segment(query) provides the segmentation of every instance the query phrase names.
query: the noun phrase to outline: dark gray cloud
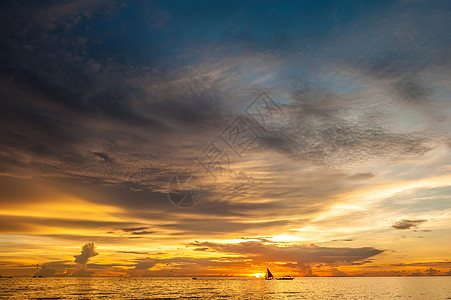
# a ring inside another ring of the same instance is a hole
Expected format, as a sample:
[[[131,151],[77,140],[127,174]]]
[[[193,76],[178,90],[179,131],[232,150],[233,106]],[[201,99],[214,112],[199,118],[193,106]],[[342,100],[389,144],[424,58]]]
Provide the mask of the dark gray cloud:
[[[143,230],[149,229],[149,227],[135,227],[133,228],[120,228],[118,229],[126,232],[144,231]]]
[[[24,9],[32,3],[20,3],[6,6],[2,13],[2,28],[9,28],[7,40],[2,40],[1,73],[0,80],[2,101],[0,113],[2,126],[0,132],[2,142],[0,157],[5,173],[18,173],[26,169],[45,173],[52,172],[61,176],[90,176],[100,178],[108,175],[116,181],[136,181],[136,177],[153,174],[157,176],[165,173],[164,167],[140,167],[124,164],[124,158],[134,164],[155,158],[150,146],[144,151],[137,151],[136,146],[160,141],[156,151],[160,152],[167,145],[166,153],[174,150],[173,141],[178,139],[177,132],[190,133],[209,129],[212,123],[220,122],[223,114],[222,99],[223,95],[214,79],[200,72],[161,72],[156,69],[150,70],[144,66],[136,67],[114,61],[100,61],[92,52],[95,47],[91,42],[96,38],[92,36],[91,11],[96,11],[98,17],[108,19],[112,9],[119,8],[114,4],[107,4],[100,2],[90,5],[81,1],[77,3],[56,3],[51,1],[42,6],[36,5],[35,9]],[[133,162],[133,152],[141,157]],[[54,25],[48,26],[41,23],[47,21]],[[45,13],[50,17],[40,19]],[[125,149],[118,144],[127,145]]]
[[[367,123],[364,119],[356,122],[347,120],[343,111],[345,106],[341,106],[344,100],[332,95],[322,94],[305,95],[301,91],[293,95],[293,99],[297,103],[284,109],[289,112],[287,120],[287,125],[277,126],[268,129],[266,134],[259,141],[264,148],[278,151],[293,159],[309,161],[334,167],[367,161],[377,158],[382,159],[392,159],[419,156],[430,150],[428,138],[419,133],[397,133],[378,124]]]
[[[415,55],[411,53],[407,50],[403,51],[398,51],[392,53],[388,53],[382,57],[366,57],[366,62],[359,65],[364,76],[368,76],[371,80],[375,80],[379,83],[385,85],[395,98],[402,102],[418,105],[424,104],[430,102],[430,97],[432,94],[432,88],[429,87],[426,82],[422,81],[417,74],[429,66],[425,60],[417,61],[416,65],[410,62],[415,59]]]
[[[353,28],[352,31],[342,36],[343,40],[338,43],[348,55],[338,58],[343,64],[339,63],[342,68],[347,69],[366,81],[379,86],[386,100],[396,106],[392,101],[406,105],[410,108],[416,109],[420,108],[425,114],[429,113],[431,108],[434,112],[430,117],[441,115],[437,105],[436,83],[448,75],[450,66],[448,58],[451,41],[447,33],[451,25],[449,17],[449,7],[446,1],[439,1],[431,5],[427,2],[419,3],[396,3],[392,9],[383,12],[372,19],[362,20],[360,24],[360,29]],[[351,46],[356,39],[364,42],[358,47]]]
[[[428,220],[422,219],[402,219],[393,223],[392,226],[393,228],[402,230],[414,228],[418,227],[418,226],[427,221]]]
[[[101,152],[94,152],[88,151],[88,155],[91,155],[95,157],[96,158],[101,159],[99,160],[103,163],[113,163],[114,161],[113,159],[106,154]]]
[[[147,255],[149,254],[149,252],[139,251],[118,251],[118,253],[132,254]]]
[[[356,173],[358,174],[353,174],[348,176],[349,179],[352,180],[364,180],[369,179],[374,177],[375,175],[371,173]]]
[[[205,251],[210,250],[208,249],[210,248],[206,247],[201,248],[203,247],[199,248],[195,248],[194,251]]]
[[[116,234],[120,236],[124,236],[123,232],[124,233],[127,235],[149,235],[155,233],[155,231],[151,230],[147,230],[151,228],[149,227],[134,227],[130,228],[117,228],[112,231],[111,231],[107,233]]]
[[[322,247],[314,245],[300,245],[280,246],[272,244],[267,245],[261,242],[253,241],[248,241],[235,244],[227,244],[204,242],[194,242],[189,246],[202,248],[207,247],[218,252],[243,255],[248,258],[252,258],[256,262],[262,263],[275,261],[284,262],[296,262],[300,264],[311,263],[325,263],[330,264],[342,262],[357,262],[367,259],[383,252],[383,250],[379,250],[371,247],[354,248],[338,247]]]

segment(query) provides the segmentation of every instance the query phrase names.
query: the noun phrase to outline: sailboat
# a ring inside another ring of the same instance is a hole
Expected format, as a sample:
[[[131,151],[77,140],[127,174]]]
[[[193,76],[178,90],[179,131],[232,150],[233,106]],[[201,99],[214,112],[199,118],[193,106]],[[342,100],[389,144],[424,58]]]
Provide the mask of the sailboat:
[[[274,277],[268,268],[267,267],[265,278],[266,280],[270,280],[274,279],[274,278]],[[285,277],[281,277],[275,278],[276,280],[293,280],[294,278],[295,277],[283,276]]]
[[[270,280],[274,279],[273,275],[272,274],[268,268],[267,267],[265,278],[266,280]]]

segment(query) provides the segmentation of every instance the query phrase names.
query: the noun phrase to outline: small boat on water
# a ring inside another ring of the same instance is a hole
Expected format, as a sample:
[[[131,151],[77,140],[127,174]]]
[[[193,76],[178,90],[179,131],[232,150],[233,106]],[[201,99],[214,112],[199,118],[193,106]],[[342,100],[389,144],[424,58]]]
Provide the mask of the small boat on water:
[[[266,280],[270,280],[274,279],[274,277],[268,268],[267,268],[266,272],[265,277]]]
[[[195,277],[192,277],[193,280],[197,280],[199,278]]]
[[[268,268],[267,267],[265,278],[266,280],[270,280],[274,279],[279,280],[293,280],[294,278],[295,277],[291,277],[287,276],[275,278],[272,274]]]

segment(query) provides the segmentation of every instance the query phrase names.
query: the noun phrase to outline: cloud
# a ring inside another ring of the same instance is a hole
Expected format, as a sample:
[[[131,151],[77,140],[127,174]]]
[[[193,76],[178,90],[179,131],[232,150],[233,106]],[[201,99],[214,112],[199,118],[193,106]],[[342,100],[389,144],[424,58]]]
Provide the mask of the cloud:
[[[351,238],[346,238],[344,239],[335,239],[330,241],[333,242],[343,242],[341,241],[346,242],[350,242],[355,240]]]
[[[96,252],[96,245],[92,242],[87,242],[82,246],[82,250],[80,255],[75,255],[75,263],[79,265],[78,269],[77,269],[73,275],[73,276],[80,277],[87,277],[91,276],[94,272],[88,270],[87,267],[88,260],[92,257],[97,256],[99,253]]]
[[[113,159],[106,154],[101,152],[94,152],[88,151],[88,156],[92,156],[98,159],[103,163],[113,163],[114,161]]]
[[[194,251],[206,251],[210,249],[211,248],[205,247],[198,247],[200,248],[195,248]]]
[[[432,149],[428,138],[417,132],[405,133],[398,133],[366,118],[374,108],[366,108],[362,107],[356,117],[361,119],[353,120],[348,118],[346,99],[322,90],[311,90],[307,88],[303,90],[292,91],[291,98],[293,103],[286,106],[287,116],[284,123],[267,128],[266,132],[259,141],[263,149],[270,149],[281,153],[295,160],[307,161],[336,168],[343,166],[359,164],[376,159],[393,160],[401,158],[416,157],[420,156]]]
[[[149,253],[150,252],[142,251],[118,251],[118,253],[133,254],[144,255],[148,255]]]
[[[431,267],[430,267],[423,271],[419,270],[413,272],[408,276],[434,276],[449,275],[450,272],[443,273],[439,270],[438,269],[434,269]]]
[[[332,272],[331,276],[334,277],[348,277],[349,275],[342,271],[341,271],[336,268],[332,268],[329,270],[328,271]]]
[[[35,276],[52,277],[54,276],[58,277],[65,276],[70,276],[72,270],[74,266],[72,262],[70,261],[61,260],[59,261],[52,261],[46,262],[41,265],[36,265],[40,268],[32,275]]]
[[[189,250],[200,251],[211,254],[211,257],[192,257],[188,256],[163,258],[159,257],[135,258],[135,268],[129,273],[133,276],[143,276],[197,274],[213,275],[218,274],[242,274],[251,269],[269,267],[276,272],[295,274],[308,277],[317,277],[316,271],[322,275],[331,276],[345,276],[349,275],[337,268],[341,266],[351,265],[355,262],[359,262],[383,252],[383,251],[368,247],[364,248],[348,248],[320,247],[312,245],[269,244],[269,242],[248,241],[233,244],[202,242],[194,242],[187,245]]]
[[[50,268],[48,267],[44,264],[45,265],[42,265],[40,269],[34,274],[34,276],[38,276],[49,277],[54,276],[56,274],[56,270],[54,268]]]
[[[366,180],[374,177],[375,175],[371,173],[356,173],[358,174],[353,174],[348,176],[349,179],[352,180]]]
[[[296,262],[301,265],[308,263],[325,263],[330,264],[344,262],[356,262],[364,260],[383,252],[383,250],[379,250],[371,247],[351,248],[339,247],[322,247],[314,245],[288,245],[280,246],[272,244],[267,244],[257,241],[248,241],[234,244],[226,244],[206,242],[199,242],[191,243],[190,246],[198,248],[209,248],[218,252],[241,255],[247,258],[251,258],[256,262],[263,263],[275,261],[282,262]]]
[[[145,270],[150,268],[154,266],[159,261],[155,259],[145,258],[147,259],[138,260],[134,267],[137,270]]]
[[[150,228],[148,227],[134,227],[130,228],[118,228],[118,230],[121,230],[125,232],[129,232],[142,231]]]
[[[391,266],[399,266],[403,267],[408,266],[406,267],[413,266],[431,266],[443,268],[446,267],[451,267],[451,261],[429,261],[427,262],[421,262],[405,263],[391,264]]]
[[[415,271],[417,272],[413,272],[407,276],[424,276],[424,274],[420,271]]]
[[[425,272],[426,275],[430,276],[439,275],[440,271],[441,270],[434,269],[431,267],[429,267]]]
[[[393,228],[401,230],[409,229],[418,227],[421,224],[427,221],[428,220],[420,219],[401,219],[401,220],[394,222],[392,225]]]
[[[96,251],[96,247],[94,243],[92,242],[87,242],[83,247],[82,245],[82,250],[80,255],[75,255],[75,263],[79,264],[85,267],[89,259],[90,258],[98,255],[98,253]]]
[[[312,269],[312,265],[309,263],[305,263],[303,264],[299,264],[295,265],[299,270],[300,275],[304,277],[318,277],[318,275],[314,273]]]
[[[122,231],[129,234],[134,235],[146,235],[154,233],[156,231],[146,230],[150,228],[151,227],[134,227],[130,228],[117,228],[116,230]]]

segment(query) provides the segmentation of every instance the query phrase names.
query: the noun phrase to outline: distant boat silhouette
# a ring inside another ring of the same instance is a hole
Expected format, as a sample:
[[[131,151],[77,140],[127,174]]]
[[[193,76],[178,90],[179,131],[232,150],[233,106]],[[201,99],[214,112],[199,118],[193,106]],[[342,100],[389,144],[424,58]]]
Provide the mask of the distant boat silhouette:
[[[270,280],[274,279],[274,277],[268,268],[267,269],[265,277],[266,280]]]
[[[199,278],[195,277],[192,277],[193,280],[197,280]]]
[[[267,269],[265,277],[266,280],[271,280],[275,278],[274,277],[268,268]],[[293,280],[294,278],[295,277],[283,276],[285,277],[280,277],[274,279],[278,280]]]

